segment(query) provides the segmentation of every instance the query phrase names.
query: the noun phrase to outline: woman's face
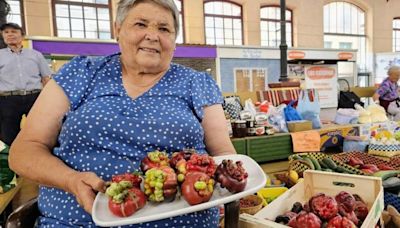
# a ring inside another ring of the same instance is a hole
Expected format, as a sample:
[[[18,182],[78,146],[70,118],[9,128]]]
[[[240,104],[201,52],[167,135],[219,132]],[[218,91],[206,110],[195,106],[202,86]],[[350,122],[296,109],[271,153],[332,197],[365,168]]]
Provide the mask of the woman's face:
[[[172,59],[175,47],[175,33],[173,16],[171,12],[164,8],[153,3],[140,3],[132,8],[121,25],[115,24],[116,37],[118,37],[121,51],[122,63],[130,67],[138,68],[140,72],[149,73],[159,73],[167,70]]]
[[[389,80],[393,82],[398,82],[400,78],[400,70],[395,70],[397,71],[393,71],[389,76]]]

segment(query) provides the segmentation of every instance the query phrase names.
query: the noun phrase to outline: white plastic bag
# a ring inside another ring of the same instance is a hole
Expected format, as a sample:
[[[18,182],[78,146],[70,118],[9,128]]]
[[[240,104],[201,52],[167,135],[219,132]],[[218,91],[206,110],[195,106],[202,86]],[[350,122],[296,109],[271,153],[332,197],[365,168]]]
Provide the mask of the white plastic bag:
[[[254,118],[256,114],[256,109],[254,104],[250,98],[246,100],[245,103],[244,110],[250,112],[252,117],[251,119],[255,119]]]

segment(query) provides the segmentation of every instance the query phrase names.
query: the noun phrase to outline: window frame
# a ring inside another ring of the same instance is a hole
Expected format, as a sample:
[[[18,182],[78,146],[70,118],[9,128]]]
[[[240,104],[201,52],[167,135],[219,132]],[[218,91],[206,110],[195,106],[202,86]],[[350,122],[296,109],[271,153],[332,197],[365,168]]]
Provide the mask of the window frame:
[[[185,30],[185,19],[184,14],[185,16],[184,11],[184,0],[175,0],[178,1],[181,3],[181,11],[179,12],[182,18],[181,22],[182,24],[181,29],[180,27],[182,34],[182,43],[177,43],[180,44],[184,44],[186,43]]]
[[[394,28],[393,23],[396,19],[397,20],[400,22],[400,17],[395,17],[394,19],[393,17],[392,26],[392,47],[393,45],[392,50],[394,52],[400,52],[400,48],[398,49],[396,49],[396,40],[397,40],[396,38],[400,39],[400,35],[397,37],[394,35],[396,31],[397,32],[400,33],[400,27],[398,28]]]
[[[84,38],[78,38],[72,37],[72,31],[71,22],[69,28],[69,32],[71,33],[71,37],[58,37],[57,21],[56,8],[56,4],[65,4],[71,6],[71,5],[84,7],[85,6],[96,8],[96,9],[101,8],[107,8],[109,11],[110,34],[110,39],[114,39],[114,32],[113,23],[112,10],[113,12],[112,6],[112,2],[111,0],[107,0],[108,4],[89,3],[81,2],[73,2],[66,0],[51,0],[53,26],[54,36],[61,38],[72,39],[90,39],[109,40],[107,39],[100,39],[99,36],[96,38],[86,38],[86,30],[84,22],[83,25],[84,27],[83,32],[85,36]],[[97,20],[96,18],[97,28],[96,32],[99,34],[98,19]],[[69,9],[68,13],[69,13],[68,19],[71,21],[71,13]],[[97,10],[96,12],[96,17],[97,15]],[[84,19],[86,18],[81,18]]]
[[[335,36],[342,37],[357,38],[358,47],[352,47],[352,49],[358,49],[357,56],[357,66],[360,71],[370,70],[367,63],[368,61],[367,53],[368,51],[368,40],[366,28],[367,26],[367,12],[360,7],[356,4],[351,2],[337,0],[324,4],[323,9],[323,37],[324,45],[327,41],[326,37],[329,36],[333,37]],[[342,8],[342,29],[340,32],[340,28],[337,23],[341,21],[337,15],[337,5],[335,10],[336,18],[335,16],[334,28],[331,24],[332,12],[328,11],[328,18],[325,14],[325,7],[331,4],[337,4],[337,3],[346,4],[348,5],[350,10],[350,14],[352,14],[352,9],[355,9],[357,14],[353,16],[354,15],[350,15],[350,28],[346,33],[345,18],[346,7]],[[356,30],[359,32],[352,32],[354,25],[353,20],[356,20]],[[363,18],[361,21],[358,13],[363,13]],[[362,48],[358,48],[362,46],[362,42],[365,46]],[[325,28],[326,23],[329,27]],[[329,21],[325,21],[326,17]],[[358,18],[353,18],[355,16]]]
[[[240,19],[241,23],[241,44],[237,45],[234,44],[234,38],[233,40],[232,38],[233,42],[232,46],[237,46],[244,45],[244,39],[243,20],[243,7],[241,4],[228,0],[204,0],[203,3],[203,8],[204,28],[204,40],[206,45],[228,45],[230,44],[225,44],[225,40],[224,39],[224,44],[214,44],[207,44],[206,25],[206,17],[209,16],[215,18],[217,17],[225,19],[225,18],[234,19]],[[226,2],[237,6],[240,7],[240,16],[232,16],[226,15],[210,14],[205,12],[205,4],[211,2],[222,2],[220,3]],[[215,22],[214,25],[213,29],[215,30]],[[232,29],[232,35],[233,33],[233,27]],[[214,38],[215,40],[216,42],[216,38]],[[222,28],[225,29],[225,28],[226,27]],[[233,26],[233,21],[232,24]]]
[[[23,29],[25,32],[26,33],[25,17],[24,12],[24,4],[23,0],[10,0],[15,2],[18,1],[20,5],[20,10],[19,14],[20,12],[21,21],[21,25],[20,25]],[[6,21],[9,22],[7,19],[7,18],[10,14],[10,12],[8,16],[7,14]],[[7,2],[9,4],[10,4],[8,0]]]
[[[273,4],[270,4],[266,5],[262,5],[260,8],[260,45],[264,47],[278,47],[280,46],[281,38],[278,46],[265,46],[261,45],[262,40],[261,37],[261,32],[262,34],[261,27],[261,21],[274,22],[276,22],[280,24],[281,20],[275,19],[263,19],[261,16],[261,9],[270,7],[279,8],[280,10],[280,5]],[[289,11],[291,15],[291,20],[284,20],[287,22],[285,23],[290,22],[291,28],[291,47],[293,47],[293,10],[287,7],[286,6],[285,12],[286,14],[286,11]],[[286,38],[286,42],[287,44],[287,40]],[[287,29],[286,32],[287,34]]]

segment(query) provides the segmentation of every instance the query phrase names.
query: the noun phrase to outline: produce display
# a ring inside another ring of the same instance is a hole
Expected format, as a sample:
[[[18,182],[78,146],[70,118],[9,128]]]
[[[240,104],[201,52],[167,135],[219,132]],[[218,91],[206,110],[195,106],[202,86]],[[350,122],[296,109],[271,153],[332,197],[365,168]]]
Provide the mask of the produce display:
[[[144,207],[147,201],[158,203],[171,201],[180,196],[190,205],[195,205],[207,202],[211,199],[217,182],[223,188],[227,188],[228,192],[235,193],[243,191],[246,187],[248,174],[244,168],[241,161],[234,162],[234,161],[227,159],[222,160],[218,168],[213,158],[206,154],[199,154],[192,149],[173,153],[170,159],[167,153],[158,151],[149,152],[146,157],[142,160],[140,167],[144,174],[144,178],[137,174],[127,173],[113,176],[106,191],[109,200],[108,206],[110,211],[115,215],[121,217],[126,217],[132,215],[138,210]],[[179,190],[181,194],[178,194]]]
[[[370,141],[370,143],[368,149],[368,153],[371,154],[381,156],[390,157],[398,155],[400,155],[400,143],[396,138],[391,132],[385,130],[380,132],[376,133]]]
[[[334,197],[325,195],[323,192],[315,195],[307,202],[303,205],[299,202],[294,203],[291,210],[283,214],[276,217],[275,222],[297,228],[351,228],[360,227],[368,214],[368,208],[364,201],[357,195],[353,195],[343,190]]]
[[[324,171],[329,172],[334,172],[352,174],[357,174],[361,175],[366,174],[358,169],[349,165],[343,163],[335,160],[326,155],[318,153],[313,154],[303,154],[299,155],[297,154],[290,156],[291,161],[294,165],[298,166],[298,174],[302,177],[302,172],[307,169]]]

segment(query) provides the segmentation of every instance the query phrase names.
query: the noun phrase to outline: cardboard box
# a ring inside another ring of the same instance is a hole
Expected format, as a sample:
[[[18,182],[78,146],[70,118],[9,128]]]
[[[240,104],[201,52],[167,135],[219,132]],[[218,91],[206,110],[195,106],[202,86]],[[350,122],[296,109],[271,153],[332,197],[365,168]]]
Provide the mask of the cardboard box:
[[[334,151],[343,151],[340,149],[336,149],[342,147],[343,145],[344,137],[349,136],[359,136],[360,134],[359,130],[359,126],[355,126],[350,125],[346,126],[343,126],[325,129],[323,128],[319,130],[321,137],[321,151],[327,151],[328,148],[335,149],[337,150]]]
[[[379,221],[384,207],[382,182],[380,178],[374,177],[325,172],[308,170],[304,172],[304,180],[298,183],[260,211],[253,216],[245,214],[240,216],[240,227],[247,228],[261,227],[272,228],[287,228],[288,226],[281,225],[273,222],[277,216],[291,210],[292,206],[295,202],[300,202],[303,204],[307,201],[314,195],[321,192],[333,197],[341,191],[346,191],[354,194],[358,194],[367,204],[369,211],[368,215],[360,228],[369,228],[374,227]]]
[[[303,120],[299,121],[293,121],[287,122],[287,124],[289,132],[296,132],[303,131],[312,130],[312,122],[307,120]]]

